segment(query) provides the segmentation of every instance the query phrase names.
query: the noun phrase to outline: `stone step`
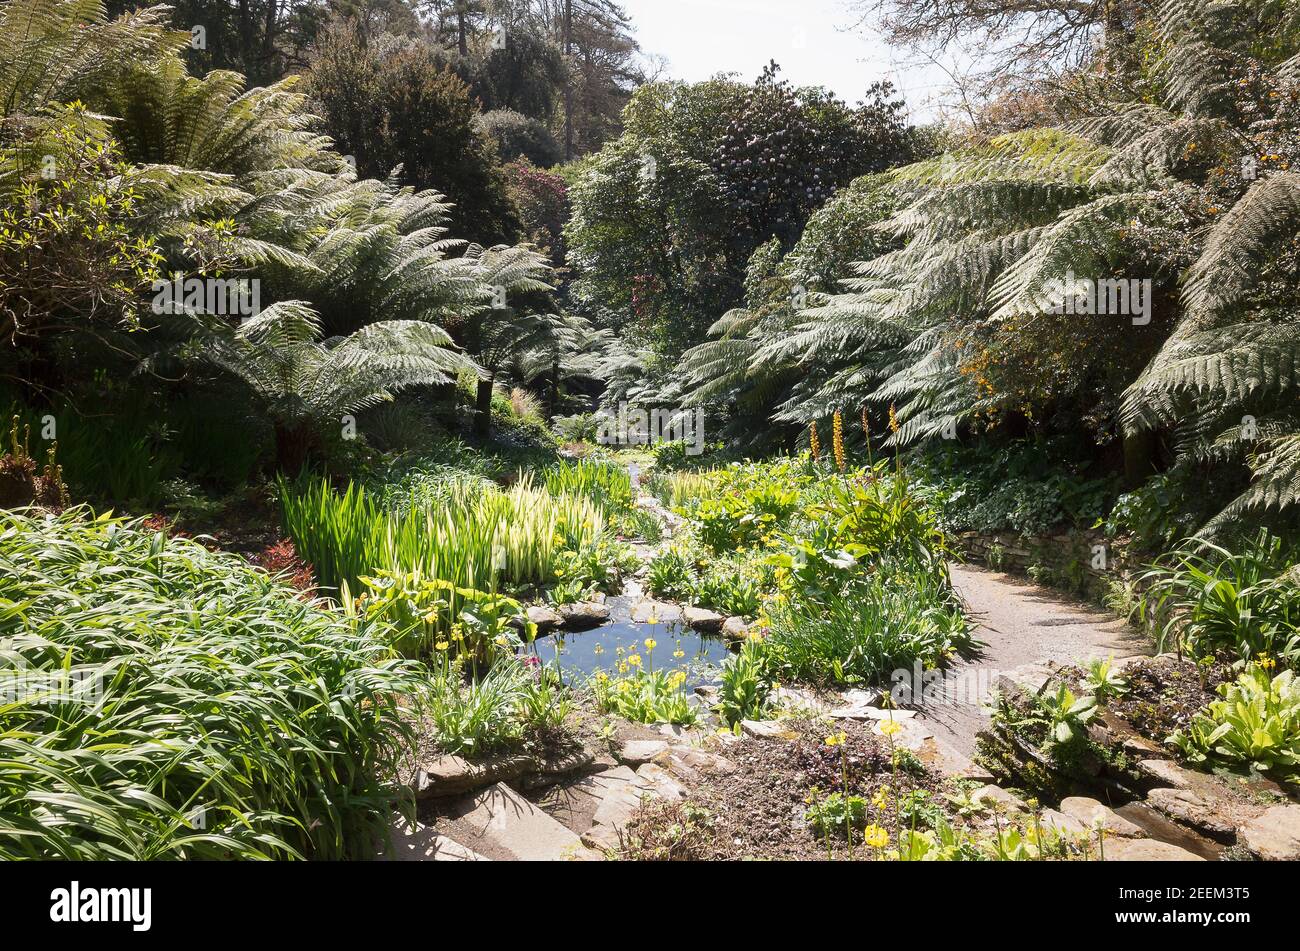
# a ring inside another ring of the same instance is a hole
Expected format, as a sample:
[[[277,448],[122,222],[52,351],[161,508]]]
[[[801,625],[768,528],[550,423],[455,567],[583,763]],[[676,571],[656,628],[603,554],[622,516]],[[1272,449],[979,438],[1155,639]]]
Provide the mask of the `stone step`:
[[[457,841],[476,852],[491,859],[540,861],[579,860],[599,857],[585,848],[576,834],[504,783],[497,783],[450,805],[447,833]]]

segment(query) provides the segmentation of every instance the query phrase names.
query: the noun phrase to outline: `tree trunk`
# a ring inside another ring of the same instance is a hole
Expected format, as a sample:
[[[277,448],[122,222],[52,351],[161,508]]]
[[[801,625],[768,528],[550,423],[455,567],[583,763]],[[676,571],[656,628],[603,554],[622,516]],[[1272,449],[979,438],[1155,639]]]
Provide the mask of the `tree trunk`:
[[[572,161],[574,149],[573,143],[574,135],[572,114],[573,110],[573,83],[571,54],[572,50],[572,0],[565,0],[564,15],[565,93],[565,118],[564,129],[566,162]]]
[[[458,49],[461,56],[467,56],[468,52],[467,41],[467,27],[465,10],[462,5],[457,11],[458,24],[457,28],[458,32]]]
[[[485,439],[490,435],[491,406],[494,384],[494,373],[486,379],[480,379],[477,384],[476,399],[476,409],[474,423],[474,434]]]
[[[1127,489],[1135,489],[1142,485],[1148,477],[1156,472],[1155,464],[1157,443],[1155,431],[1147,430],[1136,434],[1126,434],[1123,439],[1124,467],[1124,480]]]
[[[296,476],[306,464],[310,443],[310,436],[307,430],[300,428],[292,428],[281,425],[275,425],[276,469],[286,476]]]

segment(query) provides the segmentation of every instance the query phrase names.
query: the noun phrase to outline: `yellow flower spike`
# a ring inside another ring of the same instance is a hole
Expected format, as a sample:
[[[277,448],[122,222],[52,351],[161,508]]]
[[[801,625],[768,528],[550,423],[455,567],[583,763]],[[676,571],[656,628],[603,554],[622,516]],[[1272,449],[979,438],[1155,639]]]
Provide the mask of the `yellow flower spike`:
[[[874,794],[872,802],[877,810],[883,810],[889,801],[890,787],[887,785],[882,787]]]
[[[888,737],[891,737],[902,731],[903,727],[900,723],[891,719],[892,720],[880,721],[879,728],[880,733]]]
[[[659,620],[656,613],[652,612],[647,619],[647,623],[653,626],[658,624]]]
[[[673,652],[673,657],[679,659],[685,656],[685,651],[678,649]]]
[[[441,640],[435,643],[435,649],[440,652],[445,652],[450,646],[448,642],[444,640]]]
[[[652,638],[647,638],[643,641],[645,648],[648,652],[653,650],[657,645],[657,641]]]
[[[632,654],[627,659],[627,663],[634,667],[640,667],[642,663],[642,658],[637,654]]]
[[[824,741],[827,746],[833,747],[841,745],[846,741],[846,734],[842,731],[826,736]]]

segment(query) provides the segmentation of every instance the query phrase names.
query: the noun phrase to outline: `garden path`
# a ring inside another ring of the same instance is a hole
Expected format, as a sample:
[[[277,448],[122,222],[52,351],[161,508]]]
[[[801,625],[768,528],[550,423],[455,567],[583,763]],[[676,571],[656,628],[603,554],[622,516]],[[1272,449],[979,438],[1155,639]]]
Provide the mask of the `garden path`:
[[[983,707],[989,691],[1001,675],[1020,682],[1032,681],[1036,690],[1049,666],[1083,662],[1090,659],[1112,657],[1118,660],[1151,653],[1146,635],[1116,617],[1022,578],[974,567],[953,565],[951,569],[952,584],[966,603],[968,617],[976,624],[975,636],[986,645],[980,657],[956,663],[949,673],[950,689],[944,689],[939,697],[918,707],[918,719],[937,739],[968,757],[974,752],[976,735],[987,723],[987,714]]]

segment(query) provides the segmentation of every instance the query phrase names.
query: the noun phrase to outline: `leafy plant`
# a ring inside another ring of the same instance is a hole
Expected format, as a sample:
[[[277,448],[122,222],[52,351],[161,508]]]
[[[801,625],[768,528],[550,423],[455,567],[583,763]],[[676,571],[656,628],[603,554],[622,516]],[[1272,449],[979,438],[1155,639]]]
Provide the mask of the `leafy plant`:
[[[1272,662],[1251,665],[1231,683],[1221,685],[1218,689],[1222,697],[1195,716],[1186,730],[1176,731],[1168,740],[1192,763],[1215,761],[1233,765],[1246,765],[1288,780],[1300,777],[1300,683],[1291,670],[1285,670],[1270,678],[1268,670]]]
[[[698,718],[698,712],[683,689],[685,671],[644,670],[639,666],[640,656],[634,655],[638,661],[630,672],[613,676],[599,670],[590,682],[597,708],[603,713],[613,713],[632,721],[643,723],[694,724]]]
[[[408,715],[426,689],[426,679],[412,664],[392,658],[382,624],[340,616],[306,600],[240,558],[142,529],[141,525],[73,510],[57,518],[0,512],[0,635],[11,663],[0,669],[0,683],[9,701],[0,706],[0,857],[90,859],[362,857],[369,854],[398,797],[385,783],[413,742]]]
[[[1088,663],[1085,679],[1086,685],[1099,705],[1104,705],[1111,698],[1122,696],[1128,692],[1128,682],[1113,665],[1113,657],[1104,659],[1093,659]]]
[[[1048,725],[1048,748],[1068,746],[1086,738],[1088,724],[1097,713],[1097,698],[1092,696],[1077,697],[1065,684],[1059,684],[1055,693],[1042,694],[1038,699]]]
[[[769,708],[768,697],[776,683],[774,666],[762,638],[750,637],[743,642],[739,651],[729,656],[723,663],[719,692],[718,714],[723,723],[739,729],[740,720],[761,720]]]

